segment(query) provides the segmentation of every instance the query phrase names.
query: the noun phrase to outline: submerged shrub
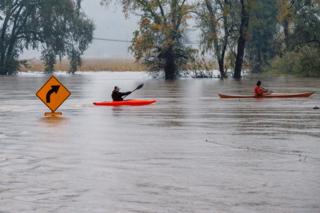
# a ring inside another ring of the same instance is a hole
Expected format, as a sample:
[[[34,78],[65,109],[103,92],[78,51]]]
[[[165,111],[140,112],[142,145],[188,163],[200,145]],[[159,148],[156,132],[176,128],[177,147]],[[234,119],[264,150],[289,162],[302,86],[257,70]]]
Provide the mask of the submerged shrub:
[[[284,55],[274,58],[271,65],[271,71],[278,73],[284,73],[297,75],[305,77],[320,77],[320,48],[317,47],[305,46],[297,50],[286,52]]]

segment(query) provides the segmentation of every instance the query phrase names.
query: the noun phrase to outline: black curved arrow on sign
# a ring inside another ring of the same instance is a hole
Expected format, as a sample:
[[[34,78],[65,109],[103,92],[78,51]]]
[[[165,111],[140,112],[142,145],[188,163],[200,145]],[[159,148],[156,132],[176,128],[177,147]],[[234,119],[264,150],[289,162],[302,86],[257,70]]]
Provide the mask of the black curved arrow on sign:
[[[51,90],[48,91],[46,95],[46,102],[49,103],[51,102],[51,95],[54,93],[58,94],[57,93],[60,87],[60,85],[53,85],[52,87],[51,85]]]

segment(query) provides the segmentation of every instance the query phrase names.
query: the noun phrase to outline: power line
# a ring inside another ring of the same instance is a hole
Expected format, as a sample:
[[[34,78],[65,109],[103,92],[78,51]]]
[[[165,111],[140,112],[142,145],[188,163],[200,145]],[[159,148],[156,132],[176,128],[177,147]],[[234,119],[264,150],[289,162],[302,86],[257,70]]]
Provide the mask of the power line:
[[[126,40],[116,39],[108,38],[94,37],[93,36],[93,40],[98,40],[102,41],[115,42],[128,43],[132,43],[132,41]]]
[[[93,37],[93,40],[105,41],[109,42],[113,42],[126,43],[132,43],[132,41],[128,40],[117,39],[109,38]],[[193,42],[189,41],[191,42],[185,42],[185,44],[196,45],[200,44],[198,43],[200,42],[196,43],[198,42]]]

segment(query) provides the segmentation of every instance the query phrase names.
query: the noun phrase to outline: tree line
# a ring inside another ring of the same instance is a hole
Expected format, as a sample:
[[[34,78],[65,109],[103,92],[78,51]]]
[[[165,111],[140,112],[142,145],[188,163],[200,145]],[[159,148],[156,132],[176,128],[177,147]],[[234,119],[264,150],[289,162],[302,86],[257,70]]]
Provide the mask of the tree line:
[[[195,69],[202,69],[206,67],[207,58],[218,65],[221,78],[227,77],[227,71],[232,70],[233,77],[237,79],[241,78],[243,69],[256,73],[272,70],[309,76],[320,76],[320,0],[201,0],[197,1],[187,0],[101,0],[102,5],[111,7],[115,4],[121,4],[125,16],[135,15],[140,19],[136,30],[133,34],[132,43],[129,48],[135,58],[147,66],[150,71],[164,71],[166,79],[176,79],[179,75],[179,71],[188,69],[196,64]],[[74,73],[81,64],[81,56],[92,41],[93,36],[94,24],[83,12],[81,8],[81,0],[1,0],[0,5],[0,74],[10,74],[17,70],[24,62],[18,60],[19,55],[26,49],[41,49],[46,71],[52,71],[57,58],[68,56],[70,63],[70,71]],[[196,48],[189,44],[188,32],[191,22],[200,32],[200,45]]]
[[[187,69],[189,64],[199,62],[199,57],[211,56],[211,61],[215,61],[218,65],[221,78],[227,77],[227,69],[233,70],[233,77],[237,79],[241,78],[243,66],[255,73],[259,73],[265,70],[279,70],[283,72],[300,74],[306,76],[320,76],[320,0],[314,0],[202,0],[198,1],[178,0],[121,0],[125,15],[133,14],[140,17],[138,29],[134,32],[131,49],[136,59],[141,61],[153,71],[164,70],[166,79],[173,79],[177,77],[180,70]],[[191,21],[195,22],[200,31],[200,47],[196,49],[187,44],[188,38],[188,26]],[[109,6],[112,0],[101,0]]]

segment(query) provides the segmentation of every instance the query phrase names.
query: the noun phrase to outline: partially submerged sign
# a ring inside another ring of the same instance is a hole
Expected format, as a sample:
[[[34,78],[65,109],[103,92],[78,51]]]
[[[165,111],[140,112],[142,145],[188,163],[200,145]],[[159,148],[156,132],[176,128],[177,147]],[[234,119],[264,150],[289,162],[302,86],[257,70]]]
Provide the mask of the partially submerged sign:
[[[51,111],[53,114],[63,103],[71,94],[69,90],[54,76],[51,76],[45,84],[40,88],[36,94],[36,95]]]

